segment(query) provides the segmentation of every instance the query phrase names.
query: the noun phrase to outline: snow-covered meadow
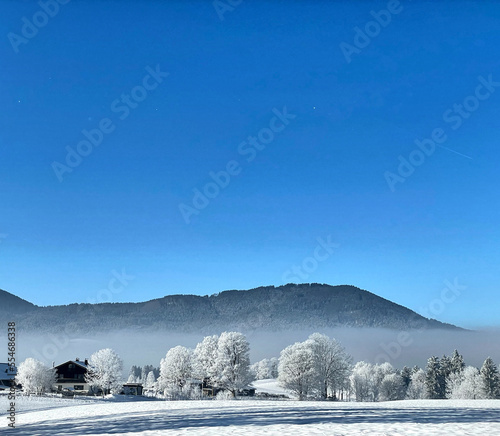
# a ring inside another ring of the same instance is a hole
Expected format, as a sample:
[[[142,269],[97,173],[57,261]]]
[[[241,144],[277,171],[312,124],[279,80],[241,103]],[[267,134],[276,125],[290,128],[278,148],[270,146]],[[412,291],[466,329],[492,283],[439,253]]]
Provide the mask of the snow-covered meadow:
[[[377,403],[273,401],[250,399],[230,401],[165,401],[157,400],[127,401],[121,396],[122,401],[115,400],[60,399],[42,398],[34,400],[18,398],[15,435],[43,436],[64,435],[135,435],[145,436],[162,435],[267,435],[326,435],[330,436],[351,435],[427,435],[500,435],[500,400],[411,400]]]

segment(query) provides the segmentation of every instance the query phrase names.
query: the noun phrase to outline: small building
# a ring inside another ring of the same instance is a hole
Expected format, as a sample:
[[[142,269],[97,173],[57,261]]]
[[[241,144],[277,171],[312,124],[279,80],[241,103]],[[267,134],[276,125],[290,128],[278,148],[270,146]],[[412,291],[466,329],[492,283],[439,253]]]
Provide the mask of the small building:
[[[143,395],[143,385],[140,383],[127,383],[123,385],[123,387],[122,394],[127,395],[132,395],[139,396]]]
[[[57,380],[54,388],[57,392],[77,394],[87,394],[90,389],[90,385],[85,380],[85,376],[88,371],[88,360],[81,361],[77,358],[74,360],[70,360],[54,367],[56,371],[56,376]]]
[[[0,390],[7,390],[11,388],[13,378],[17,375],[17,368],[14,367],[12,371],[11,368],[9,364],[7,363],[0,363]]]
[[[247,386],[246,388],[240,389],[238,390],[237,395],[238,396],[245,396],[254,397],[255,395],[256,390],[255,388],[251,386]]]

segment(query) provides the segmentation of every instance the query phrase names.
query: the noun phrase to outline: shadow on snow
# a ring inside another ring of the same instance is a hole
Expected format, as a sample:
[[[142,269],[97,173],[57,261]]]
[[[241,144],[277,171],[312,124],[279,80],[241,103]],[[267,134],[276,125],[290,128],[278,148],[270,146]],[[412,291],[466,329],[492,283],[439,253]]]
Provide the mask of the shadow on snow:
[[[201,413],[189,408],[184,411],[174,410],[128,413],[88,417],[83,420],[69,419],[64,422],[42,421],[36,424],[20,425],[16,428],[16,435],[36,435],[45,436],[57,434],[72,435],[107,434],[161,430],[176,430],[188,428],[203,428],[233,426],[301,425],[310,424],[321,424],[404,423],[438,424],[449,423],[500,422],[500,409],[453,408],[421,409],[416,408],[396,409],[379,408],[323,409],[303,407],[263,409],[256,410],[208,409]]]

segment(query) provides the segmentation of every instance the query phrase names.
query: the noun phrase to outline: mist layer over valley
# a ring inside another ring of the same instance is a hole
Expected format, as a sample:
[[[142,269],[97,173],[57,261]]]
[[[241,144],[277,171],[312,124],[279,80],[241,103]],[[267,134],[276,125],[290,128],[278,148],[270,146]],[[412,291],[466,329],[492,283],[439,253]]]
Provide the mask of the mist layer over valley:
[[[432,355],[441,356],[445,354],[450,355],[456,347],[463,356],[467,364],[480,367],[486,357],[490,356],[496,361],[500,361],[500,351],[491,345],[496,344],[499,331],[408,330],[403,332],[394,330],[374,328],[324,328],[318,329],[279,331],[243,331],[250,344],[250,356],[252,362],[271,357],[279,357],[280,351],[289,345],[299,341],[303,341],[312,333],[317,331],[340,341],[355,361],[363,360],[375,363],[390,362],[393,366],[401,368],[405,365],[425,367],[427,359]],[[203,334],[164,331],[138,332],[131,329],[125,329],[97,335],[89,334],[46,333],[26,333],[19,337],[19,356],[21,360],[31,356],[50,365],[78,357],[82,360],[101,348],[111,347],[123,358],[126,371],[132,365],[142,365],[151,364],[157,366],[170,348],[179,345],[194,348],[203,338]],[[222,331],[213,331],[214,335]]]

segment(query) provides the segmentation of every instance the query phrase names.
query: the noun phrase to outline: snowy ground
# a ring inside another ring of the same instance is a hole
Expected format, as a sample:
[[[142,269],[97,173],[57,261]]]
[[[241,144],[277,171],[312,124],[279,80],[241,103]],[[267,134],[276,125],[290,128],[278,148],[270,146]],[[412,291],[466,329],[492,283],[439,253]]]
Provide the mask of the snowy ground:
[[[292,435],[296,436],[321,435],[335,436],[348,435],[394,436],[399,435],[500,435],[500,400],[481,400],[471,401],[449,400],[419,400],[377,403],[360,403],[245,400],[229,401],[119,401],[58,400],[47,398],[34,401],[18,399],[17,427],[11,434],[36,436],[73,435],[133,435],[142,436],[165,435],[246,435]],[[6,426],[6,417],[2,407],[2,426]]]
[[[266,393],[276,395],[285,395],[293,399],[293,396],[287,391],[279,386],[277,379],[265,379],[261,380],[257,380],[252,382],[252,386],[256,388],[256,393]]]

